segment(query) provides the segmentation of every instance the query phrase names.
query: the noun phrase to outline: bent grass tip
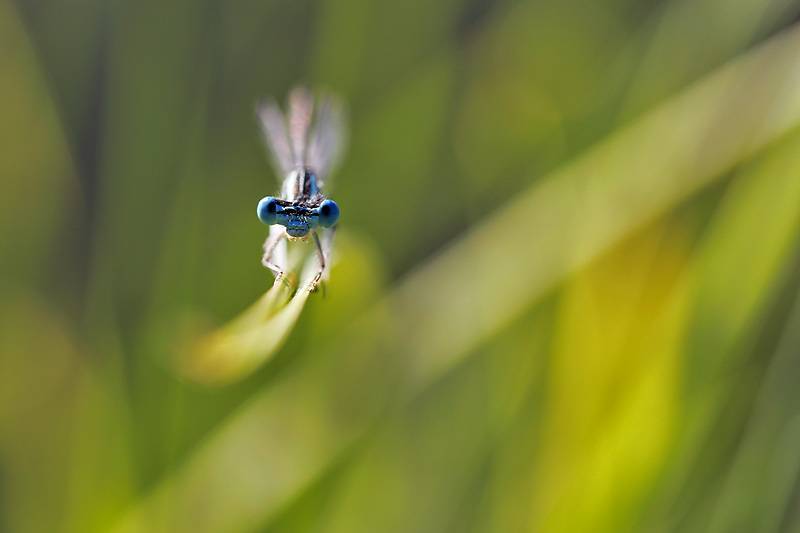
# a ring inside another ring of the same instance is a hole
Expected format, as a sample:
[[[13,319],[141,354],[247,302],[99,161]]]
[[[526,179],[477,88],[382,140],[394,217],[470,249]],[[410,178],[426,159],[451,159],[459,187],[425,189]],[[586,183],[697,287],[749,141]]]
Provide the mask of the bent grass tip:
[[[309,284],[305,283],[293,294],[295,285],[285,278],[281,278],[251,306],[225,325],[198,335],[190,335],[180,346],[176,363],[177,369],[182,375],[196,382],[208,385],[222,385],[236,381],[251,373],[268,360],[283,346],[299,317],[310,293]]]

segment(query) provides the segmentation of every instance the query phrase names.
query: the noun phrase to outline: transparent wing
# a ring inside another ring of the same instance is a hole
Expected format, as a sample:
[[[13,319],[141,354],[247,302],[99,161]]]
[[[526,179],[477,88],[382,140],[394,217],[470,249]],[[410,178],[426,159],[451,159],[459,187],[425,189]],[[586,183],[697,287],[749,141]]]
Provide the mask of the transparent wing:
[[[289,136],[291,140],[294,168],[305,167],[307,163],[308,134],[313,110],[313,94],[306,87],[297,87],[291,91],[289,98]]]
[[[330,173],[334,170],[340,159],[346,143],[347,130],[345,120],[346,114],[342,102],[331,95],[326,95],[323,100],[318,110],[310,141],[308,160],[309,166],[314,169],[320,186],[324,183]]]
[[[284,116],[274,99],[265,97],[257,106],[257,112],[265,139],[271,155],[273,164],[280,180],[284,179],[294,168],[292,150]]]

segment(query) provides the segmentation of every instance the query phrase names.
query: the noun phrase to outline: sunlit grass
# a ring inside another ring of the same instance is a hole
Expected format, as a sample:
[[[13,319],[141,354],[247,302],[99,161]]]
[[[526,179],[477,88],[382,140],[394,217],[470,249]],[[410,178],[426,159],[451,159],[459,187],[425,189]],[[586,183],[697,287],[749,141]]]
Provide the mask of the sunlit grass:
[[[0,3],[0,139],[0,295],[0,531],[654,531],[795,531],[800,524],[796,499],[798,472],[798,237],[800,233],[800,28],[787,25],[796,6],[767,0],[674,2],[636,7],[609,2],[391,3],[322,1],[312,24],[306,16],[312,4],[151,2],[84,6],[75,12],[58,3]],[[286,285],[258,264],[265,230],[252,213],[256,200],[275,191],[251,112],[258,95],[281,92],[302,78],[346,93],[353,110],[353,147],[334,190],[343,214],[326,295],[302,288],[317,264],[313,252]]]
[[[318,421],[354,402],[395,405],[410,401],[458,365],[486,339],[516,318],[523,310],[615,245],[760,151],[800,122],[800,101],[789,85],[800,81],[785,69],[800,58],[799,33],[793,32],[777,38],[685,91],[536,185],[483,222],[400,284],[381,305],[390,309],[397,339],[378,353],[392,361],[368,366],[357,379],[363,343],[378,347],[390,332],[374,321],[374,310],[330,342],[336,364],[349,369],[357,387],[344,396],[329,384],[337,382],[337,372],[312,372],[314,357],[258,396],[219,431],[178,474],[171,476],[126,518],[120,530],[133,530],[143,521],[165,531],[170,523],[188,523],[203,531],[240,530],[265,521],[329,466],[348,443],[354,441],[375,422],[375,408],[350,412],[344,424],[328,427]],[[548,459],[547,446],[540,457],[554,473],[538,472],[543,486],[557,491],[535,506],[530,525],[567,532],[588,523],[608,523],[604,530],[615,530],[614,506],[621,505],[619,498],[597,500],[604,491],[631,491],[633,510],[643,503],[639,494],[650,487],[668,459],[678,416],[685,416],[676,393],[687,320],[691,316],[688,278],[684,274],[673,288],[663,304],[656,304],[652,327],[632,316],[621,319],[626,328],[644,327],[644,345],[621,353],[647,359],[612,423],[589,450],[571,452],[560,440],[569,437],[562,424],[579,415],[587,386],[567,381],[563,392],[554,396],[551,452],[563,457]],[[590,365],[591,340],[581,348],[577,330],[590,327],[589,302],[573,306],[579,316],[561,323],[564,354],[556,359]],[[786,257],[786,240],[798,230],[793,201],[788,199],[781,224],[768,226],[784,238],[760,241],[765,248],[755,257]],[[317,417],[313,448],[297,447],[308,440],[310,427],[296,421],[287,425],[287,403],[303,402],[305,417]],[[787,160],[770,173],[776,186],[758,180],[759,186],[783,196],[783,188],[797,181]],[[672,259],[660,251],[652,261],[674,262],[656,267],[681,271],[687,252],[679,244]],[[594,313],[609,324],[597,327],[606,334],[618,323],[602,310],[620,299],[610,294]],[[612,473],[634,458],[638,453],[637,476],[622,479]],[[601,369],[625,374],[633,369],[615,369],[608,354],[595,358]],[[730,330],[718,342],[718,357],[726,357],[725,342],[733,342],[738,331]],[[205,501],[207,516],[196,521],[195,502]],[[230,462],[235,458],[250,467],[236,474]],[[169,509],[164,517],[150,523],[156,509]],[[758,195],[747,195],[741,199],[758,206]],[[568,381],[580,377],[574,370],[563,370]],[[596,424],[609,425],[606,416],[594,415]],[[375,396],[376,381],[389,391]],[[562,477],[574,469],[574,486]],[[616,273],[633,282],[622,265]],[[606,351],[623,347],[603,341]],[[723,216],[718,222],[721,232],[728,224]],[[578,296],[587,294],[586,287],[576,286]],[[576,445],[589,438],[576,433]],[[568,485],[552,487],[557,477]],[[514,229],[525,228],[524,241]],[[753,310],[758,301],[744,300]],[[568,515],[577,504],[582,511]]]

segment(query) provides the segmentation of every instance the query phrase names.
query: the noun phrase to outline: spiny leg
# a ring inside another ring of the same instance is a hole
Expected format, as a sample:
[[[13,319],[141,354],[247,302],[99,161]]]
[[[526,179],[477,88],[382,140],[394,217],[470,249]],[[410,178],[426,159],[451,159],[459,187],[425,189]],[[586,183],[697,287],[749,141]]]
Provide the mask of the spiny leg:
[[[281,268],[270,261],[271,257],[280,241],[286,237],[285,231],[281,231],[280,233],[271,233],[264,243],[264,254],[262,258],[262,264],[271,270],[275,276],[275,281],[281,280],[285,272]]]
[[[321,240],[323,247],[323,252],[326,258],[326,268],[323,273],[322,282],[327,283],[329,279],[330,275],[331,261],[334,235],[339,225],[336,225],[328,229],[320,240]]]
[[[326,266],[325,254],[323,250],[318,236],[316,231],[312,230],[311,232],[316,248],[320,263],[320,268],[310,286],[310,290],[313,291],[321,279]],[[324,293],[324,285],[323,287],[323,295]]]

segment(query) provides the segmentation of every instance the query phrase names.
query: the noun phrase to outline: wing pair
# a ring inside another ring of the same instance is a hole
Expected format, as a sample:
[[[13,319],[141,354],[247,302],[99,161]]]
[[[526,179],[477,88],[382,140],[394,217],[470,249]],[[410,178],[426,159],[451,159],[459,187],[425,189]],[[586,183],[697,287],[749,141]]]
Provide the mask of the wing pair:
[[[338,162],[345,144],[345,114],[341,102],[329,94],[324,95],[316,112],[314,108],[314,96],[307,88],[299,87],[290,92],[288,113],[285,118],[274,98],[267,98],[259,104],[257,111],[274,166],[283,179],[296,168],[309,168],[316,174],[318,185],[322,186],[329,174]]]

